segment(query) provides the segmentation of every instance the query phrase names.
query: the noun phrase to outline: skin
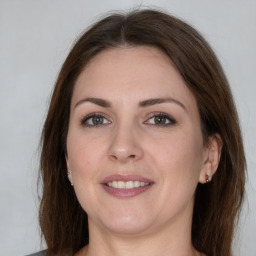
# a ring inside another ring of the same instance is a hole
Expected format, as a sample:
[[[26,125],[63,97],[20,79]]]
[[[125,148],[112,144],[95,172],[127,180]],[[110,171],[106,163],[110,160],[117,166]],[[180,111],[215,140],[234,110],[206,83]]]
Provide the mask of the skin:
[[[103,51],[93,58],[80,75],[75,85],[71,106],[69,129],[67,139],[67,166],[70,173],[69,178],[74,185],[75,192],[82,207],[88,214],[90,240],[89,245],[80,250],[76,255],[94,256],[99,255],[138,255],[173,255],[177,256],[200,255],[193,247],[191,241],[191,223],[195,192],[198,182],[205,183],[207,175],[213,175],[217,168],[220,156],[220,149],[217,136],[211,137],[206,148],[204,145],[200,125],[200,118],[195,98],[185,84],[182,78],[168,57],[157,49],[150,47],[130,47],[126,46]],[[103,179],[114,174],[135,174],[152,180],[154,184],[145,192],[130,198],[118,198],[106,192],[101,183]],[[141,102],[154,98],[170,99],[166,102],[143,106]],[[86,98],[98,98],[109,102],[111,106],[100,106],[98,102],[85,101]],[[99,119],[87,118],[92,113],[97,113]],[[158,115],[164,112],[168,117]]]

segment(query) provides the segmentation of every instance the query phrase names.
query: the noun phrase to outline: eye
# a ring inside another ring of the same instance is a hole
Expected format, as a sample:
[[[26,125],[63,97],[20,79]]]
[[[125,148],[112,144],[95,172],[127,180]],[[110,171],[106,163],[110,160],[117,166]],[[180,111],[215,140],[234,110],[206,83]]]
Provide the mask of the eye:
[[[167,126],[172,125],[176,123],[175,119],[170,116],[170,115],[163,113],[159,113],[155,114],[145,122],[147,124],[159,126]]]
[[[102,115],[100,114],[91,114],[89,115],[88,115],[84,118],[81,120],[81,124],[88,127],[104,125],[112,123],[109,120]]]

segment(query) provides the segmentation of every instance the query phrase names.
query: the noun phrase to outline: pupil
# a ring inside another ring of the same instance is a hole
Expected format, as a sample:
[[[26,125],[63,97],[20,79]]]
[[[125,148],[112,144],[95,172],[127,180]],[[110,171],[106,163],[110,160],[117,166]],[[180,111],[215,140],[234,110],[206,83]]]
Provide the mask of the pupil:
[[[100,117],[94,117],[93,119],[93,123],[96,124],[102,124],[102,118]]]
[[[156,117],[155,120],[156,123],[159,124],[164,124],[165,122],[165,118],[161,117]]]

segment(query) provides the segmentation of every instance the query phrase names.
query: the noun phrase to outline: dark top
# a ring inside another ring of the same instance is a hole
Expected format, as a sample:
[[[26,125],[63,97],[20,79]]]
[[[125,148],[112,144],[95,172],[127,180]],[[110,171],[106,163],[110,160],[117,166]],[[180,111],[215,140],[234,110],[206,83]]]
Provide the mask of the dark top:
[[[40,251],[32,254],[26,255],[24,256],[55,256],[52,254],[48,254],[47,255],[46,250],[42,250],[44,251]],[[71,256],[71,254],[65,254],[65,256]]]
[[[39,252],[28,255],[25,256],[47,256],[45,252],[46,251],[39,251]]]

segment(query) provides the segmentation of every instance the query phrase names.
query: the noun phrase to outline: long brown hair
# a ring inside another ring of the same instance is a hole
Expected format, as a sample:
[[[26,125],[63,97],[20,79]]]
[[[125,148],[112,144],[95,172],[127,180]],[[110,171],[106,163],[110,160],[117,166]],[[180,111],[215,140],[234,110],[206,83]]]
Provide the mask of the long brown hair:
[[[62,67],[55,85],[41,139],[42,146],[40,167],[43,186],[43,191],[39,215],[41,230],[47,244],[49,253],[60,255],[67,253],[74,253],[88,243],[89,239],[87,220],[87,215],[80,206],[67,178],[67,170],[65,158],[66,152],[66,140],[68,131],[70,104],[76,79],[87,64],[95,55],[107,48],[119,47],[123,45],[156,47],[165,53],[173,62],[196,99],[201,119],[203,137],[206,143],[208,137],[214,134],[219,134],[223,143],[221,158],[218,169],[211,183],[204,185],[199,184],[196,191],[192,227],[192,243],[197,250],[211,256],[232,256],[232,241],[236,223],[244,196],[245,170],[246,164],[238,117],[228,82],[222,69],[214,53],[208,44],[194,28],[173,16],[154,10],[131,11],[129,14],[115,13],[99,21],[80,37],[71,50]]]

